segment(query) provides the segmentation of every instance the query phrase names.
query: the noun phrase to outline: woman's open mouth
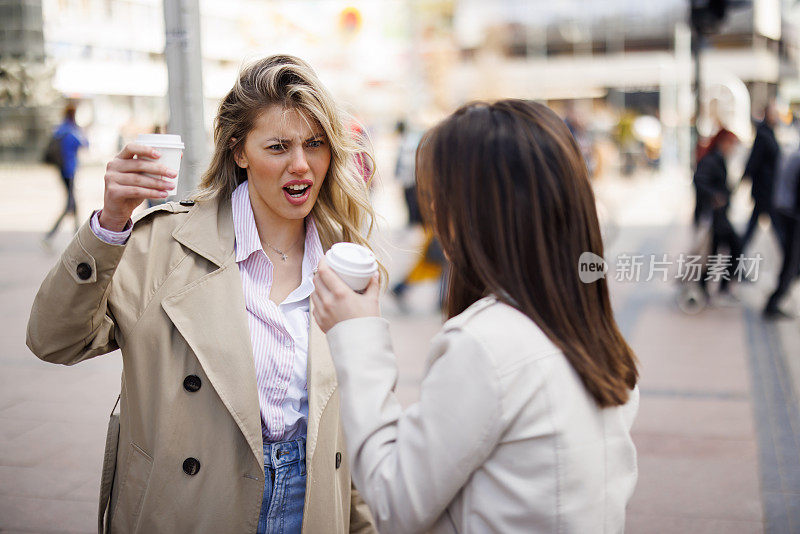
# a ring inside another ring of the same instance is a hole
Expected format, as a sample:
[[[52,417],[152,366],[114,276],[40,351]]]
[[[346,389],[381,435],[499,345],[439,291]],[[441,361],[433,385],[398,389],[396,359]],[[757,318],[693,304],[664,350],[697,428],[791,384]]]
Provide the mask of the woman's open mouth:
[[[303,180],[288,183],[283,188],[284,194],[289,202],[294,205],[300,205],[306,202],[310,194],[311,188],[314,183],[309,180]]]

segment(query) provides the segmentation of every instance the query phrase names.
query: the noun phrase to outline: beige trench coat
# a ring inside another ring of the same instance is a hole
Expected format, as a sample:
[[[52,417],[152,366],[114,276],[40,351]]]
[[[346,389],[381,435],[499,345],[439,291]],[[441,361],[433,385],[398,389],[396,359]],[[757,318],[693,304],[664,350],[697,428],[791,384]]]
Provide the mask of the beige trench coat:
[[[124,247],[105,244],[84,224],[43,283],[35,299],[28,326],[27,345],[44,361],[68,365],[121,348],[123,363],[119,440],[115,452],[113,435],[107,446],[99,514],[99,531],[155,533],[247,533],[256,531],[264,485],[261,423],[253,357],[240,274],[234,255],[234,235],[230,202],[213,200],[190,205],[168,203],[145,212],[136,222],[132,236]],[[337,379],[324,336],[312,319],[307,376],[309,410],[306,459],[308,475],[302,533],[375,532],[368,509],[352,486],[340,421]],[[183,385],[190,374],[200,378],[198,390]]]

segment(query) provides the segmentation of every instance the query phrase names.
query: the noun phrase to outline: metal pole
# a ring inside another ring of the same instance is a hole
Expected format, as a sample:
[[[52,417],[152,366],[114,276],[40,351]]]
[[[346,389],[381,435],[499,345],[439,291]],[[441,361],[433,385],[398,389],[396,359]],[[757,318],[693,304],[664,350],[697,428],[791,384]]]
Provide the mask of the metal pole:
[[[165,53],[168,71],[168,94],[170,115],[167,132],[181,135],[185,145],[177,194],[179,199],[185,198],[197,188],[200,176],[207,164],[207,138],[204,126],[201,43],[200,34],[200,13],[198,0],[163,0],[166,40]]]
[[[677,90],[678,133],[679,159],[681,168],[690,171],[694,169],[692,142],[692,74],[693,62],[691,46],[692,36],[691,28],[685,23],[679,22],[675,29],[675,49],[676,71],[677,75],[675,79]]]
[[[694,61],[694,82],[695,110],[692,131],[692,157],[693,169],[696,169],[697,162],[696,158],[699,139],[698,123],[702,114],[702,85],[701,50],[703,45],[704,35],[695,27],[692,32],[692,53]]]

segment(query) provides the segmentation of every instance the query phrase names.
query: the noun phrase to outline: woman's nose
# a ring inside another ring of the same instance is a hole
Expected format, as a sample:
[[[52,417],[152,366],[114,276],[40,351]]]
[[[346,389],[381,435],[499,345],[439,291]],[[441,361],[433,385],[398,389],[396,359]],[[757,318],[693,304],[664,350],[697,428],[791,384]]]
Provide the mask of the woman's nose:
[[[291,154],[291,159],[288,171],[292,174],[302,175],[309,171],[309,167],[303,147],[294,147]]]

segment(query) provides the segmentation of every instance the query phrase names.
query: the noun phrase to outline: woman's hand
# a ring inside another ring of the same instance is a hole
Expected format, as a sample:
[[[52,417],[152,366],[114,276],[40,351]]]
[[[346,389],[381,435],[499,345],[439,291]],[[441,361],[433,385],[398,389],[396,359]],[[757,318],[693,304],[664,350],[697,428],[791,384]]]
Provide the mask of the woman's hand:
[[[329,267],[323,258],[319,264],[318,270],[314,278],[315,291],[311,296],[312,306],[314,317],[323,332],[327,333],[330,329],[338,323],[349,319],[380,316],[379,297],[379,274],[375,274],[363,294],[356,293]]]
[[[105,177],[104,205],[99,217],[100,224],[103,228],[114,231],[121,231],[130,219],[135,208],[145,199],[162,199],[168,196],[168,191],[173,188],[173,183],[164,179],[147,176],[145,174],[175,178],[178,170],[169,169],[155,161],[160,157],[160,153],[151,147],[135,144],[128,144],[107,166]]]

